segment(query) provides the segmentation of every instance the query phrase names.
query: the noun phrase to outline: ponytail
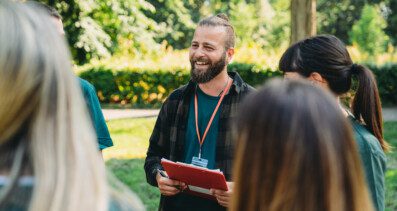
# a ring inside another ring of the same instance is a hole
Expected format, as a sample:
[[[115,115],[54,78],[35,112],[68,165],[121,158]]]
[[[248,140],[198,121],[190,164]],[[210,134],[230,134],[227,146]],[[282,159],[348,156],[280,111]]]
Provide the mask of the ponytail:
[[[383,137],[382,112],[381,103],[376,82],[375,78],[372,72],[366,67],[361,65],[353,64],[351,68],[351,72],[353,75],[357,75],[358,81],[358,88],[352,103],[352,111],[356,119],[364,122],[367,128],[378,140],[383,150],[386,152],[390,150],[390,145],[385,141]]]

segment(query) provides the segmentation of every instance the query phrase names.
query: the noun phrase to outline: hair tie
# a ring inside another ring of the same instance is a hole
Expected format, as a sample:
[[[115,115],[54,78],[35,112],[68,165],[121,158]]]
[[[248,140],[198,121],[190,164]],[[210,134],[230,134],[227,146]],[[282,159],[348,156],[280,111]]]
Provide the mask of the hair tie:
[[[360,68],[358,67],[360,66],[355,63],[354,62],[351,66],[350,70],[351,74],[355,74],[355,75],[359,74]]]

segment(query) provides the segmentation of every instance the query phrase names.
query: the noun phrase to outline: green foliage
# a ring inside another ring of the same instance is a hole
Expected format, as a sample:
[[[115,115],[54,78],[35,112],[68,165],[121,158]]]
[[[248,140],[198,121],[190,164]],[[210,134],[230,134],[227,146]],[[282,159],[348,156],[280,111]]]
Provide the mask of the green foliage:
[[[166,97],[175,89],[187,82],[189,78],[189,73],[184,70],[166,71],[155,70],[151,71],[133,70],[124,70],[113,72],[105,67],[101,66],[81,73],[80,76],[93,84],[98,93],[98,97],[102,102],[111,103],[118,103],[125,104],[130,103],[138,107],[159,107]]]
[[[387,22],[387,26],[385,30],[388,35],[391,39],[395,46],[397,43],[397,26],[397,0],[388,0],[389,4],[388,2],[387,8],[388,6]]]
[[[367,4],[376,4],[381,2],[381,0],[343,0],[337,1],[321,0],[317,0],[317,17],[318,33],[323,34],[332,34],[336,36],[342,40],[346,43],[350,44],[349,33],[355,21],[359,20],[363,6]]]
[[[80,77],[92,83],[98,92],[98,97],[101,102],[110,103],[118,103],[125,104],[129,103],[136,107],[160,107],[162,103],[171,92],[182,85],[187,83],[190,77],[190,73],[185,70],[162,71],[160,70],[150,70],[126,69],[113,72],[113,71],[103,66],[99,66],[80,73]],[[234,63],[229,66],[229,71],[237,71],[250,85],[255,86],[259,85],[269,78],[282,75],[280,72],[274,72],[269,69],[263,69],[251,64],[246,64]]]
[[[218,13],[223,12],[229,15],[237,33],[240,46],[247,46],[256,45],[270,53],[274,53],[279,48],[288,44],[289,28],[289,21],[288,0],[234,0],[230,1],[222,0],[128,0],[121,1],[117,0],[67,0],[63,1],[45,0],[38,0],[57,9],[63,18],[66,35],[75,63],[79,65],[88,63],[92,60],[105,59],[115,56],[129,57],[131,59],[140,59],[154,55],[159,55],[170,49],[184,49],[190,46],[196,24],[204,17]]]
[[[353,26],[350,36],[351,40],[353,44],[358,46],[361,51],[367,52],[371,56],[384,52],[387,45],[388,39],[387,35],[385,34],[383,30],[386,26],[386,23],[383,17],[382,17],[378,8],[373,6],[367,5],[363,8],[361,18]]]
[[[248,4],[244,1],[242,1],[236,4],[231,4],[230,17],[232,23],[235,29],[236,36],[239,41],[241,42],[242,40],[246,41],[251,39],[251,37],[254,32],[258,27],[259,19],[257,15],[255,5],[249,4]]]
[[[193,34],[195,26],[193,22],[193,16],[200,17],[199,12],[200,7],[205,2],[202,0],[192,0],[188,1],[174,0],[148,0],[156,9],[156,13],[145,13],[148,17],[156,21],[161,26],[161,30],[159,34],[156,39],[158,42],[167,41],[167,44],[171,46],[176,49],[183,49],[189,47]]]
[[[261,85],[262,84],[268,79],[269,79],[273,77],[282,76],[282,72],[276,71],[269,69],[264,69],[253,64],[235,63],[233,63],[228,66],[228,71],[232,71],[240,73],[239,74],[243,79],[243,80],[252,86],[256,87]]]
[[[236,3],[229,3],[230,10],[229,11],[230,18],[235,30],[239,46],[252,45],[256,45],[262,48],[268,53],[285,46],[289,43],[289,22],[290,24],[289,4],[286,4],[287,1],[282,0],[274,1],[269,3],[268,0],[259,0],[248,3],[245,1],[239,1]]]
[[[397,105],[397,64],[386,64],[382,66],[370,65],[367,66],[372,70],[376,77],[377,82],[379,91],[382,101],[383,104],[388,105]]]
[[[100,101],[106,103],[111,103],[130,104],[135,107],[159,107],[168,95],[174,90],[182,85],[187,83],[190,77],[190,73],[186,69],[162,70],[153,70],[131,69],[127,68],[115,71],[103,65],[101,66],[88,68],[87,70],[80,73],[80,76],[93,84],[97,91]],[[388,64],[383,66],[369,65],[369,67],[373,72],[377,79],[379,90],[383,105],[397,105],[397,64]],[[228,70],[238,72],[243,79],[252,86],[258,86],[268,79],[277,76],[281,76],[281,72],[272,70],[268,68],[263,68],[253,64],[233,63],[228,66]]]
[[[155,12],[155,8],[144,0],[126,0],[122,1],[114,0],[69,0],[63,1],[39,0],[57,9],[63,18],[66,37],[71,47],[72,54],[75,62],[81,64],[88,62],[93,58],[104,58],[108,57],[117,51],[121,45],[127,45],[132,56],[138,56],[143,53],[152,52],[160,45],[153,40],[157,34],[159,27],[155,21],[145,16],[144,12]]]

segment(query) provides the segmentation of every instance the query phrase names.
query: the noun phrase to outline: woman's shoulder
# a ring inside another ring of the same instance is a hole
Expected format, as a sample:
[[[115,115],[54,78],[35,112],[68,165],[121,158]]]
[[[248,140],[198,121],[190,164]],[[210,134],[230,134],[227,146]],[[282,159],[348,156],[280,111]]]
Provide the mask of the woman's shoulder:
[[[351,123],[355,138],[356,142],[358,145],[360,151],[365,150],[366,152],[386,158],[385,154],[379,142],[379,141],[366,127],[353,117],[349,117]]]

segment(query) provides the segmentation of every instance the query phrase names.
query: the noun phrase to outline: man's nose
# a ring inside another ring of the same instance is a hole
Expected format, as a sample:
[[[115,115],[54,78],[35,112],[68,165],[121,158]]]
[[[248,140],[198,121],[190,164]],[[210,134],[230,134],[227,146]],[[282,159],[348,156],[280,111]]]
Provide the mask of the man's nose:
[[[205,55],[202,48],[200,47],[196,49],[195,50],[193,54],[194,57],[199,58]]]

